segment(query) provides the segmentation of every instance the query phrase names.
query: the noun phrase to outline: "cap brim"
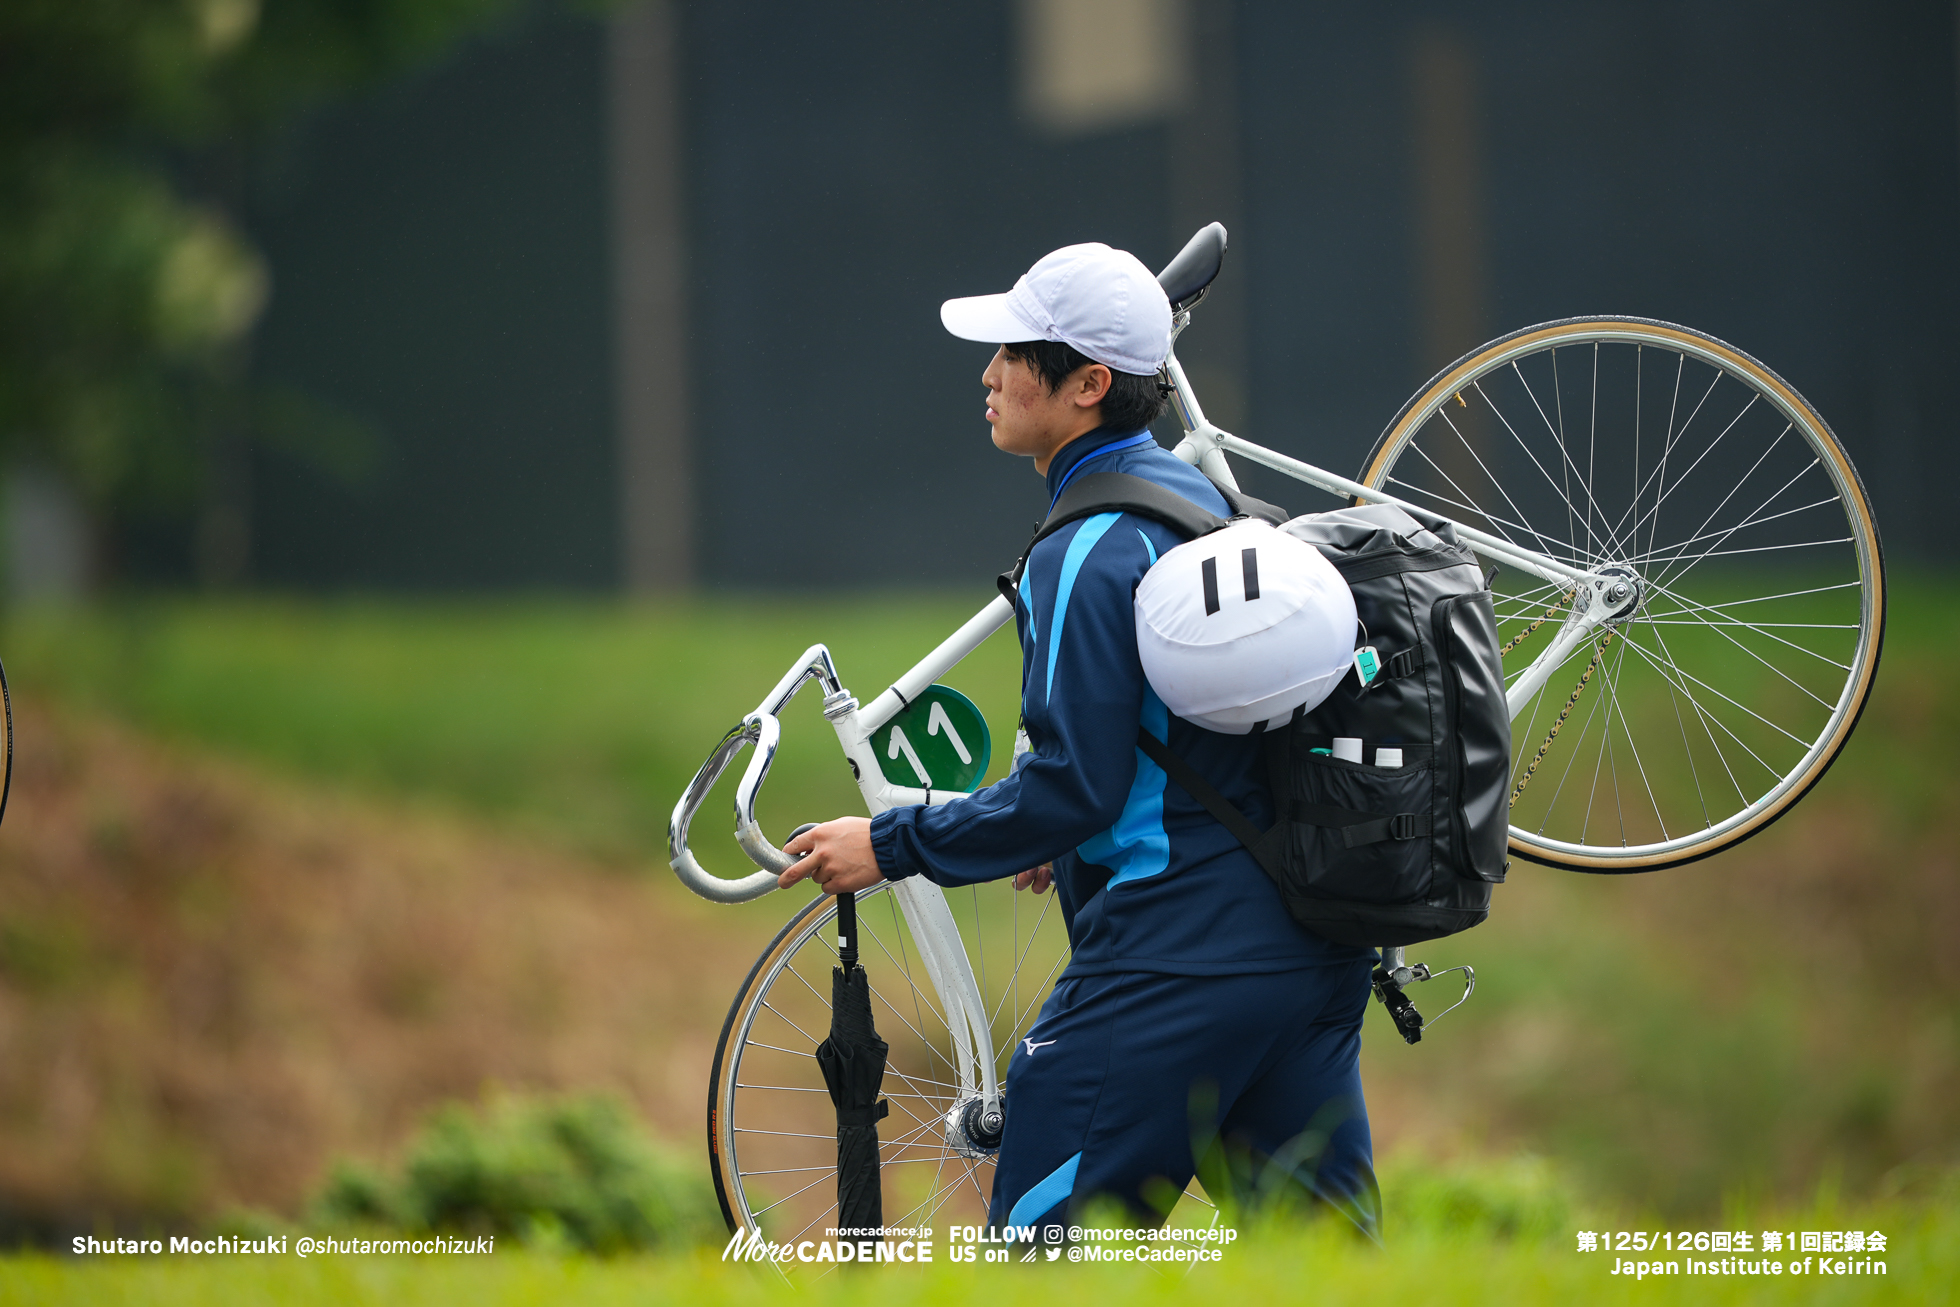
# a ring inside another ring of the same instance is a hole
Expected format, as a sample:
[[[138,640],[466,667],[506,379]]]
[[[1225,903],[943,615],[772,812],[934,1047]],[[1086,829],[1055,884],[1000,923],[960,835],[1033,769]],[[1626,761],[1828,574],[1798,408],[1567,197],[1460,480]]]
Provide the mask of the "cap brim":
[[[1016,315],[1009,306],[1007,293],[950,299],[944,302],[941,309],[942,324],[952,334],[963,339],[986,343],[1015,343],[1043,338],[1043,333]]]

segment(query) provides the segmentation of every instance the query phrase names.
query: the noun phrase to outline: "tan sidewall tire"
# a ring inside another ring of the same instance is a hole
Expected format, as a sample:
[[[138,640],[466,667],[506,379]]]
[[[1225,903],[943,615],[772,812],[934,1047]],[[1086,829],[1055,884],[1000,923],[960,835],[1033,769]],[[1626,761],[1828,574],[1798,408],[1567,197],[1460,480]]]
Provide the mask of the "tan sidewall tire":
[[[1614,873],[1658,870],[1699,860],[1746,840],[1778,819],[1814,786],[1838,755],[1862,714],[1875,678],[1883,641],[1886,594],[1882,553],[1877,528],[1862,482],[1828,424],[1795,389],[1754,358],[1718,339],[1676,324],[1630,317],[1589,317],[1567,319],[1526,328],[1486,344],[1443,370],[1409,400],[1377,441],[1356,481],[1378,489],[1413,434],[1447,398],[1510,359],[1567,342],[1617,341],[1680,350],[1748,379],[1805,431],[1808,442],[1831,462],[1834,481],[1852,518],[1863,577],[1863,628],[1850,698],[1821,746],[1814,745],[1794,783],[1787,779],[1774,801],[1699,843],[1640,857],[1595,856],[1533,845],[1530,834],[1511,827],[1509,846],[1512,854],[1547,865],[1582,871]]]
[[[4,667],[0,665],[0,718],[4,724],[4,773],[0,775],[0,821],[4,820],[11,789],[11,778],[14,761],[14,724],[12,715],[10,690],[5,675]]]

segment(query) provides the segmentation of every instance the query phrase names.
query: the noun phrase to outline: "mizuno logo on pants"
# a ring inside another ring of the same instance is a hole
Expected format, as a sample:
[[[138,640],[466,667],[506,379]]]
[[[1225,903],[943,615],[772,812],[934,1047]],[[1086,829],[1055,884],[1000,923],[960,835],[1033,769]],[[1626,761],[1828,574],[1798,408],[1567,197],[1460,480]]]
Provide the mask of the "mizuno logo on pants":
[[[1056,1040],[1043,1041],[1038,1043],[1029,1038],[1023,1040],[1027,1052],[1031,1057],[1038,1048],[1049,1046],[1057,1042]]]

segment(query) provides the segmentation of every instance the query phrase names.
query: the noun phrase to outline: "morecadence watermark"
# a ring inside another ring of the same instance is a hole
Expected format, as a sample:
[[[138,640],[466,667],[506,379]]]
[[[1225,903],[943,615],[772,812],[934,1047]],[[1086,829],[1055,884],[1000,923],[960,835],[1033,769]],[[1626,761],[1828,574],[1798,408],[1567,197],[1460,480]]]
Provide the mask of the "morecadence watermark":
[[[1038,1226],[998,1226],[956,1225],[947,1229],[943,1245],[944,1260],[956,1266],[1060,1261],[1064,1256],[1071,1262],[1205,1263],[1222,1261],[1225,1247],[1235,1241],[1239,1233],[1230,1227],[1098,1227],[1054,1223]],[[822,1264],[926,1265],[935,1261],[935,1231],[925,1227],[882,1227],[875,1229],[826,1229],[824,1238],[774,1241],[753,1230],[736,1231],[722,1251],[722,1261],[814,1266]]]

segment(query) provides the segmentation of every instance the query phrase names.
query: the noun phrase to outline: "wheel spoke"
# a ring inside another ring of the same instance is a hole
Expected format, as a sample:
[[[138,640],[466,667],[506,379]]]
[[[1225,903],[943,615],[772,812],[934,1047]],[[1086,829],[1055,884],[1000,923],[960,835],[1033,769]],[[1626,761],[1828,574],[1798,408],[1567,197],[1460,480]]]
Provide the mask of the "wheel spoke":
[[[1733,620],[1722,624],[1757,631],[1767,638],[1848,673],[1852,671],[1851,666],[1837,661],[1797,643],[1775,635],[1763,624]],[[1680,612],[1692,616],[1704,610],[1703,605],[1671,590],[1662,588],[1660,592],[1665,598],[1682,605]],[[1663,616],[1675,616],[1674,612]]]
[[[1513,796],[1512,806],[1515,806],[1516,788],[1527,762],[1526,753],[1536,753],[1532,742],[1537,739],[1535,728],[1539,713],[1547,697],[1542,689],[1539,694],[1533,696],[1533,710],[1527,727],[1522,737],[1518,737],[1517,753],[1513,759],[1509,781],[1510,791]]]
[[[1751,649],[1727,631],[1722,629],[1723,624],[1710,623],[1703,620],[1702,624],[1772,672],[1790,685],[1828,711],[1834,710],[1835,705],[1823,698],[1755,651]]]
[[[1650,546],[1658,531],[1658,512],[1660,505],[1660,493],[1665,487],[1665,472],[1668,459],[1672,452],[1685,437],[1716,387],[1726,374],[1718,369],[1708,388],[1678,432],[1671,433],[1655,475],[1648,483],[1655,486],[1657,498],[1651,514],[1654,520],[1650,535]],[[1636,540],[1643,516],[1628,531],[1629,537]],[[1634,499],[1627,512],[1632,513],[1638,509],[1640,492],[1636,492]],[[1677,405],[1679,379],[1677,375]]]
[[[1565,477],[1565,484],[1562,490],[1559,482],[1553,479],[1523,438],[1495,406],[1491,406],[1524,452],[1555,492],[1559,494],[1567,509],[1569,533],[1576,537],[1576,520],[1573,515],[1580,511],[1571,499],[1570,476],[1571,460],[1565,449],[1562,436],[1554,429],[1527,381],[1519,370],[1518,377],[1530,396],[1541,418],[1558,441],[1562,462],[1562,473]],[[1588,525],[1588,547],[1582,552],[1575,537],[1568,545],[1573,558],[1593,558],[1599,556],[1591,547],[1590,525]],[[1590,488],[1586,487],[1588,523],[1592,506]],[[1492,403],[1479,384],[1477,388],[1487,404]]]
[[[1727,534],[1732,534],[1734,530],[1761,525],[1816,508],[1828,506],[1842,507],[1842,500],[1834,493],[1825,498],[1763,517],[1749,519],[1728,530]],[[1712,531],[1681,541],[1672,542],[1666,548],[1672,550],[1704,540],[1714,540],[1725,536],[1723,531]],[[1658,551],[1622,560],[1632,564],[1644,564],[1659,555]]]
[[[1686,471],[1670,486],[1661,488],[1654,506],[1650,511],[1658,528],[1658,513],[1665,500],[1675,494],[1694,472],[1719,445],[1756,403],[1760,396],[1752,394],[1751,398],[1723,430],[1696,458]],[[1633,530],[1637,530],[1644,518],[1635,522]]]
[[[752,1215],[757,1218],[785,1202],[797,1197],[820,1184],[824,1183],[826,1176],[820,1176],[801,1188],[753,1211]],[[833,1166],[830,1172],[834,1175],[835,1170]],[[807,1230],[809,1225],[802,1227]],[[821,1138],[825,1136],[815,1136]],[[815,1224],[814,1220],[810,1224]]]
[[[771,1004],[765,1000],[764,1007],[811,1042],[813,1053],[815,1047],[820,1041],[812,1037],[798,1025]]]
[[[1682,692],[1699,704],[1685,683],[1690,681],[1777,730],[1781,730],[1720,692],[1700,681],[1670,661],[1664,665],[1649,652],[1634,645],[1635,650],[1653,666],[1662,676],[1677,680]],[[1746,752],[1773,778],[1783,774],[1782,770],[1764,760],[1758,753],[1716,714],[1704,708],[1707,720],[1718,727]],[[1802,741],[1790,736],[1792,740],[1802,746]],[[1745,804],[1749,802],[1744,793],[1742,797]]]
[[[1486,477],[1504,498],[1511,508],[1513,512],[1522,517],[1522,512],[1515,503],[1500,481],[1491,474],[1488,467],[1471,442],[1466,438],[1445,409],[1443,413],[1445,421],[1456,435],[1458,440],[1484,473]],[[1499,534],[1504,535],[1504,539],[1511,540],[1511,537],[1500,529]],[[1485,513],[1486,519],[1496,522],[1488,513]],[[1488,402],[1487,396],[1482,397]],[[1439,466],[1438,471],[1443,471]],[[1465,497],[1470,498],[1466,493]]]
[[[1056,892],[1052,890],[1042,895],[1043,906],[1027,936],[1027,940],[1014,964],[1015,987],[1011,990],[1003,988],[1000,1000],[989,1017],[990,1030],[997,1026],[999,1017],[1011,995],[1018,1004],[1018,979],[1056,897]],[[1018,908],[1020,901],[1020,892],[1016,891],[1014,900],[1018,920]]]
[[[827,1097],[813,1053],[829,1005],[827,988],[813,972],[836,962],[832,908],[807,923],[755,992],[734,1059],[749,1050],[772,1059],[729,1079],[729,1112],[724,1137],[744,1225],[795,1211],[784,1227],[821,1225],[837,1209],[823,1185],[836,1177],[835,1161],[813,1157],[811,1150],[835,1143]],[[945,1066],[951,1035],[936,993],[912,959],[908,928],[893,897],[890,918],[859,915],[865,954],[883,956],[887,965],[873,965],[872,992],[880,1028],[888,1021],[892,1047],[885,1073],[884,1096],[893,1109],[879,1146],[882,1167],[924,1178],[927,1188],[913,1215],[933,1218],[955,1200],[985,1209],[992,1157],[977,1160],[961,1157],[944,1139],[946,1113],[969,1091],[957,1076],[923,1069]],[[1054,897],[1044,895],[1038,911],[1022,913],[1019,894],[1002,904],[996,891],[975,887],[947,898],[962,942],[981,955],[971,960],[994,1031],[998,1069],[1013,1045],[1007,1023],[1029,1017],[1068,957],[1064,946],[1050,960],[1037,948],[1062,944]],[[772,1019],[808,1043],[802,1050],[769,1038],[758,1022]],[[757,1182],[787,1177],[792,1183],[787,1194],[751,1189],[751,1176]]]
[[[1571,476],[1578,470],[1567,449],[1563,434],[1562,395],[1556,382],[1556,354],[1554,350],[1554,388],[1559,415],[1559,426],[1555,431],[1542,406],[1514,361],[1511,368],[1525,388],[1540,416],[1554,436],[1561,457],[1564,488],[1561,494],[1568,510],[1569,528],[1572,514],[1583,512],[1588,542],[1585,557],[1598,558],[1606,556],[1596,545],[1591,523],[1593,512],[1598,511],[1601,527],[1605,527],[1605,513],[1594,498],[1590,477],[1582,481],[1581,488],[1586,502],[1583,509],[1571,499]],[[1543,467],[1515,429],[1511,428],[1513,436],[1542,474]],[[1573,543],[1575,556],[1579,556],[1576,538]],[[1558,491],[1558,483],[1551,482],[1547,472],[1546,479]],[[1617,533],[1612,533],[1610,537],[1617,546]]]
[[[1750,604],[1811,595],[1844,589],[1862,588],[1862,581],[1851,581],[1802,590],[1699,606],[1711,611]]]
[[[1569,748],[1564,770],[1550,800],[1547,805],[1545,818],[1539,828],[1539,833],[1543,834],[1544,828],[1557,808],[1557,804],[1574,763],[1578,756],[1598,710],[1602,698],[1595,696],[1589,709],[1587,718],[1580,734]]]
[[[1411,448],[1441,476],[1464,499],[1452,500],[1421,487],[1409,486],[1439,500],[1467,510],[1497,529],[1497,533],[1512,543],[1516,543],[1504,528],[1504,523],[1479,505],[1475,504],[1473,497],[1419,445],[1412,443]],[[1395,482],[1407,486],[1411,483]]]
[[[1588,532],[1591,536],[1590,513],[1595,501],[1591,491],[1596,475],[1596,451],[1599,365],[1599,342],[1593,342],[1592,390],[1589,414],[1588,449],[1588,464],[1585,483],[1588,502]],[[1605,515],[1602,510],[1600,524],[1603,534],[1606,529]]]
[[[1663,841],[1668,838],[1665,818],[1646,772],[1636,743],[1633,738],[1631,724],[1619,696],[1618,687],[1618,670],[1624,659],[1624,639],[1621,648],[1616,654],[1612,669],[1603,662],[1601,667],[1609,697],[1619,712],[1622,730],[1627,739],[1628,749],[1655,813]]]
[[[1011,1054],[1012,1042],[1020,1038],[1020,1032],[1029,1027],[1028,1016],[1038,1008],[1041,997],[1045,993],[1057,974],[1068,959],[1067,954],[1063,954],[1055,960],[1041,986],[1037,988],[1036,995],[1018,1012],[1014,1026],[1010,1029],[1010,1037],[1005,1050]]]
[[[1702,813],[1704,829],[1711,829],[1714,821],[1709,815],[1707,800],[1702,787],[1692,745],[1685,728],[1685,722],[1680,709],[1680,697],[1675,691],[1672,683],[1668,681],[1669,700],[1681,739],[1683,755],[1686,759]],[[1633,640],[1634,632],[1629,629],[1623,636],[1630,644]],[[1709,741],[1713,746],[1712,735]]]
[[[1683,687],[1677,687],[1673,679],[1663,675],[1663,680],[1668,684],[1671,694],[1677,692],[1688,700],[1724,770],[1736,790],[1738,802],[1746,805],[1748,800],[1725,754],[1709,728],[1710,716],[1695,697]],[[1662,633],[1657,630],[1654,634],[1664,659],[1670,667],[1675,661]],[[1645,651],[1635,644],[1636,652],[1645,655]],[[1711,817],[1710,826],[1714,823]]]
[[[1756,510],[1735,527],[1731,528],[1715,541],[1716,547],[1725,542],[1738,531],[1752,524],[1752,518],[1766,508],[1812,469],[1820,466],[1821,460],[1814,460],[1811,464],[1800,471],[1762,503]],[[1668,579],[1676,582],[1704,558],[1713,555],[1714,545],[1687,567],[1683,568],[1672,577]],[[1697,533],[1703,528],[1697,527]]]
[[[906,932],[900,923],[896,895],[888,893],[884,896],[891,919],[892,935],[898,947],[898,958],[893,960],[891,948],[884,943],[882,936],[873,930],[873,940],[887,959],[898,963],[911,992],[916,1028],[923,1028],[928,1023],[923,1013],[930,1005],[929,999],[923,1007],[921,999],[926,999],[913,974],[909,951],[905,942]],[[952,1062],[940,1056],[937,1047],[928,1041],[921,1041],[926,1043],[935,1062],[944,1062],[948,1076],[955,1076],[958,1072]],[[934,1009],[936,1016],[941,1015]]]
[[[1784,428],[1722,499],[1694,529],[1690,534],[1689,540],[1699,539],[1701,533],[1727,505],[1768,458],[1794,427],[1794,422]],[[1801,471],[1760,506],[1758,512],[1814,466],[1818,466],[1818,460],[1814,460],[1811,464]],[[1729,536],[1749,524],[1749,517],[1745,516],[1744,521],[1728,531]]]
[[[1565,543],[1548,536],[1525,524],[1496,517],[1480,507],[1454,499],[1421,485],[1390,476],[1387,482],[1454,508],[1462,509],[1483,517],[1494,526],[1500,527],[1498,533],[1508,540],[1513,539],[1501,528],[1508,526],[1527,533],[1549,548],[1566,549]],[[1420,447],[1412,444],[1411,448],[1426,461],[1436,465]],[[1447,477],[1438,466],[1438,473]]]
[[[784,1086],[747,1083],[738,1082],[734,1087],[738,1089],[809,1093],[827,1093],[826,1089],[814,1087]]]

